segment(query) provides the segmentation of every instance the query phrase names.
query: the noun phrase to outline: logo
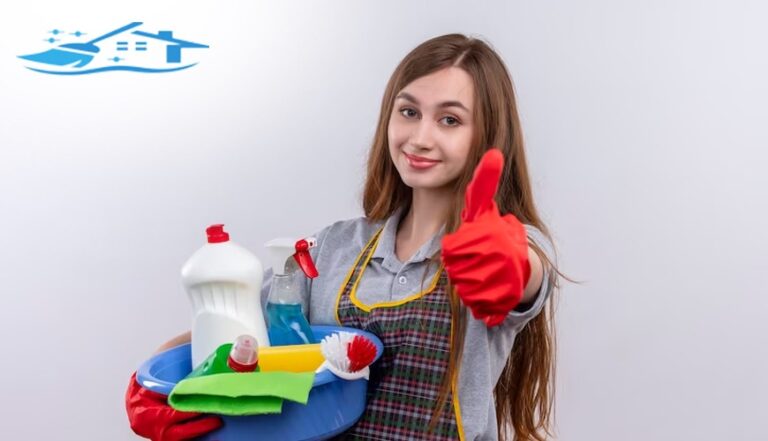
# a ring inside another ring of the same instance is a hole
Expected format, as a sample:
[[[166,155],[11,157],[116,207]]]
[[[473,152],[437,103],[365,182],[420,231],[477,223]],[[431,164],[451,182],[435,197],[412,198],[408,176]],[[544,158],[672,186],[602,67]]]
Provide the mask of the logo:
[[[85,41],[88,34],[80,31],[68,33],[57,29],[50,31],[54,36],[43,40],[51,44],[64,40],[68,42],[38,53],[17,56],[34,64],[24,66],[36,72],[60,75],[79,75],[121,70],[144,73],[163,73],[188,69],[198,63],[192,61],[200,49],[208,49],[207,45],[178,38],[170,30],[164,30],[154,33],[139,29],[143,22],[133,22],[92,39]]]

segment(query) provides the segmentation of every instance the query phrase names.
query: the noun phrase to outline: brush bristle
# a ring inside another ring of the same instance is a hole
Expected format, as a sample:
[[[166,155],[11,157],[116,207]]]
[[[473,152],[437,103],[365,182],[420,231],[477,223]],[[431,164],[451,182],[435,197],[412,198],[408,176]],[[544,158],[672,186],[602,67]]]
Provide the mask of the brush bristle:
[[[373,342],[364,336],[360,335],[356,335],[349,344],[347,350],[347,356],[349,360],[349,372],[356,372],[364,368],[372,363],[376,355],[376,347]]]

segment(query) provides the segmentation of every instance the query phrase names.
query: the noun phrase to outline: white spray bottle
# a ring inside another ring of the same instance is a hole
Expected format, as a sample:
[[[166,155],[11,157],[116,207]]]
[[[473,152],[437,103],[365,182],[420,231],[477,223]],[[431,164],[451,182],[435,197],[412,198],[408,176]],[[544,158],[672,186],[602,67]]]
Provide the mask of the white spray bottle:
[[[316,245],[316,239],[311,237],[299,240],[282,238],[270,240],[265,245],[268,251],[273,271],[273,276],[266,308],[267,312],[268,332],[271,343],[276,346],[280,345],[309,344],[317,343],[307,320],[306,315],[308,308],[306,300],[301,294],[300,285],[303,281],[299,269],[309,278],[317,277],[318,273],[308,250]]]
[[[191,302],[194,317],[191,335],[192,341],[192,368],[196,367],[218,348],[222,344],[235,341],[238,336],[245,334],[254,336],[258,342],[258,346],[265,347],[270,345],[260,301],[260,294],[263,276],[263,268],[256,256],[241,246],[229,241],[229,235],[223,229],[223,224],[215,224],[206,229],[208,243],[192,255],[182,268],[182,282]]]

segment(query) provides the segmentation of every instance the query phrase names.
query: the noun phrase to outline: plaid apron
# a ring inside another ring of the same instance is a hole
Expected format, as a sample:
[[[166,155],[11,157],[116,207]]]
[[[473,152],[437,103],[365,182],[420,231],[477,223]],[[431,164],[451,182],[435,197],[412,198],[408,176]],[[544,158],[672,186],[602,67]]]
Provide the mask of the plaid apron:
[[[361,252],[340,291],[337,306],[337,318],[341,325],[362,329],[377,335],[383,343],[384,351],[380,360],[372,366],[366,408],[362,417],[353,427],[336,439],[351,440],[460,440],[460,430],[454,410],[453,389],[449,394],[433,431],[427,431],[431,417],[448,364],[451,336],[451,309],[446,293],[447,277],[441,266],[427,290],[401,301],[364,305],[355,298],[357,285],[377,245],[382,229],[380,229]]]

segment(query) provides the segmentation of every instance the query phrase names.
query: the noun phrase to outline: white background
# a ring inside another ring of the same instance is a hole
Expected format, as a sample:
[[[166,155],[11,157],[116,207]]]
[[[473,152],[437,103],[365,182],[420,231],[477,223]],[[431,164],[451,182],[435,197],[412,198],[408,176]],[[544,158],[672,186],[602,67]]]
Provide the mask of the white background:
[[[768,6],[758,1],[618,1],[362,2],[356,1],[100,2],[4,2],[0,7],[0,322],[1,439],[133,440],[122,403],[129,375],[160,343],[190,327],[190,309],[178,275],[182,263],[203,243],[205,225],[223,221],[235,240],[264,258],[263,242],[275,236],[310,234],[335,220],[358,216],[366,153],[372,138],[384,85],[399,60],[419,42],[451,31],[486,37],[506,61],[516,84],[537,203],[557,242],[564,272],[586,283],[564,286],[559,307],[558,433],[561,440],[766,440],[767,300],[765,293],[767,188]],[[17,56],[46,49],[46,32],[55,28],[97,35],[136,19],[151,31],[170,29],[178,37],[210,45],[196,67],[177,73],[152,75],[123,72],[67,77],[32,73]]]

